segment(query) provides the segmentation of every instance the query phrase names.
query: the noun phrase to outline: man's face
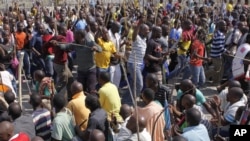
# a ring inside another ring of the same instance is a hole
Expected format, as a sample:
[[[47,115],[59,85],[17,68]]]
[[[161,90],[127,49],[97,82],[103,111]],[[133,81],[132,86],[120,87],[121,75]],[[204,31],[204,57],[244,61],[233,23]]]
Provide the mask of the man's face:
[[[23,31],[24,27],[22,23],[18,24],[17,28],[19,32],[20,31]]]

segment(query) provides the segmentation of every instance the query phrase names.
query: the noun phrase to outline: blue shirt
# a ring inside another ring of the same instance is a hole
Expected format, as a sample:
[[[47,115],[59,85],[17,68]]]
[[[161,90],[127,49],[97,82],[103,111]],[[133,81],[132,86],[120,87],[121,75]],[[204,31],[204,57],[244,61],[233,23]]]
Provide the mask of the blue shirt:
[[[31,49],[33,47],[40,53],[42,53],[42,50],[43,42],[41,34],[37,33],[35,33],[31,40],[30,45]]]
[[[185,132],[181,135],[189,141],[210,141],[209,135],[207,130],[205,126],[202,124],[200,124],[196,126],[191,126],[183,129],[183,132]]]
[[[211,48],[210,51],[210,57],[215,58],[221,57],[222,54],[225,50],[224,45],[225,47],[225,35],[221,32],[219,30],[215,32],[214,35]]]
[[[78,30],[85,30],[85,29],[87,25],[86,21],[84,19],[76,21],[77,22],[75,26],[75,29]]]
[[[177,30],[179,29],[173,28],[172,28],[170,32],[169,39],[173,39],[177,41],[178,40],[180,39],[181,35],[181,33]]]

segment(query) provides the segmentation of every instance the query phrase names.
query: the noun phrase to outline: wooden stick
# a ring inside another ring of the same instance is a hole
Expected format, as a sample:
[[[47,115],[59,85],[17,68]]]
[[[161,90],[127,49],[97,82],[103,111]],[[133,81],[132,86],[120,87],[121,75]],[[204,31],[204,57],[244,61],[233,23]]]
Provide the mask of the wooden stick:
[[[53,100],[55,93],[55,88],[54,81],[52,78],[51,83],[51,89],[52,89],[50,98],[51,110],[51,119],[55,118],[53,116]]]
[[[135,106],[135,98],[134,98],[132,90],[130,85],[129,84],[127,73],[127,72],[124,65],[126,64],[124,62],[121,58],[121,64],[120,62],[121,66],[121,67],[124,73],[125,80],[128,85],[129,92],[132,100],[133,105]]]
[[[243,58],[241,57],[228,54],[224,54],[224,55],[229,56],[235,58],[240,59],[244,61],[250,62],[250,60],[248,59]]]
[[[24,53],[22,52],[21,51],[19,60],[18,73],[18,80],[19,86],[18,90],[19,94],[19,98],[18,101],[19,99],[19,103],[22,109],[23,106],[22,103],[22,77],[21,72],[22,74],[23,63]]]
[[[93,48],[85,45],[73,43],[69,43],[61,42],[56,42],[59,44],[65,44],[70,45],[79,46],[91,49]]]

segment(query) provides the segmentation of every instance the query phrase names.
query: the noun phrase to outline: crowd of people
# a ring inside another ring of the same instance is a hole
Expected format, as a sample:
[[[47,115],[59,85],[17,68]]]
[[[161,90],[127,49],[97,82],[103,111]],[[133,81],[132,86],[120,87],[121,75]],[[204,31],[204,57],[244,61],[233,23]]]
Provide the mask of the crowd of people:
[[[106,5],[97,0],[96,2],[86,3],[72,7],[65,5],[51,9],[44,7],[38,0],[33,6],[30,11],[22,10],[16,2],[0,15],[0,133],[0,141],[125,141],[211,141],[227,141],[230,135],[229,129],[230,125],[249,125],[250,119],[248,108],[250,73],[250,13],[248,0],[241,1],[225,0],[221,3],[211,0],[198,1],[194,0],[168,0],[164,6],[162,0],[158,4],[151,0],[142,2],[137,0],[116,5],[110,4]],[[20,60],[24,66],[21,68],[22,76],[33,89],[29,94],[29,103],[33,109],[31,114],[27,114],[18,99],[17,89],[22,89],[17,82]],[[209,86],[215,86],[218,92],[208,99],[203,95],[203,89]],[[177,97],[173,96],[174,91],[178,92]],[[73,75],[75,70],[78,75]]]

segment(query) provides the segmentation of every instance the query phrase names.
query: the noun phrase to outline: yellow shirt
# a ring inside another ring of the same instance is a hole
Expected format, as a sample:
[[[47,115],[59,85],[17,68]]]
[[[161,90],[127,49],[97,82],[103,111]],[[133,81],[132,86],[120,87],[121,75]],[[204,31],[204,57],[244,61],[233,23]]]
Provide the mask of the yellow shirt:
[[[99,37],[98,42],[99,46],[102,48],[102,52],[96,52],[95,54],[95,58],[96,66],[100,68],[108,68],[110,64],[110,58],[112,54],[116,53],[116,49],[115,46],[112,41],[104,42],[106,41],[104,41],[100,38]]]
[[[99,94],[99,100],[102,108],[106,111],[108,116],[108,120],[111,121],[111,116],[112,114],[116,117],[118,122],[122,122],[123,121],[122,118],[119,113],[120,111],[121,104],[121,100],[119,95],[117,87],[113,84],[109,82],[108,82],[101,87],[98,92]]]
[[[89,109],[85,107],[85,101],[86,97],[83,92],[80,92],[76,94],[72,97],[72,100],[68,103],[67,108],[71,111],[75,118],[76,125],[79,125],[83,123],[84,120],[86,122],[80,127],[82,131],[86,129],[88,121],[88,116],[89,118],[90,111]]]
[[[178,55],[186,55],[187,52],[191,44],[191,41],[179,41],[181,42],[181,46],[187,51],[185,51],[179,48],[177,52]]]

